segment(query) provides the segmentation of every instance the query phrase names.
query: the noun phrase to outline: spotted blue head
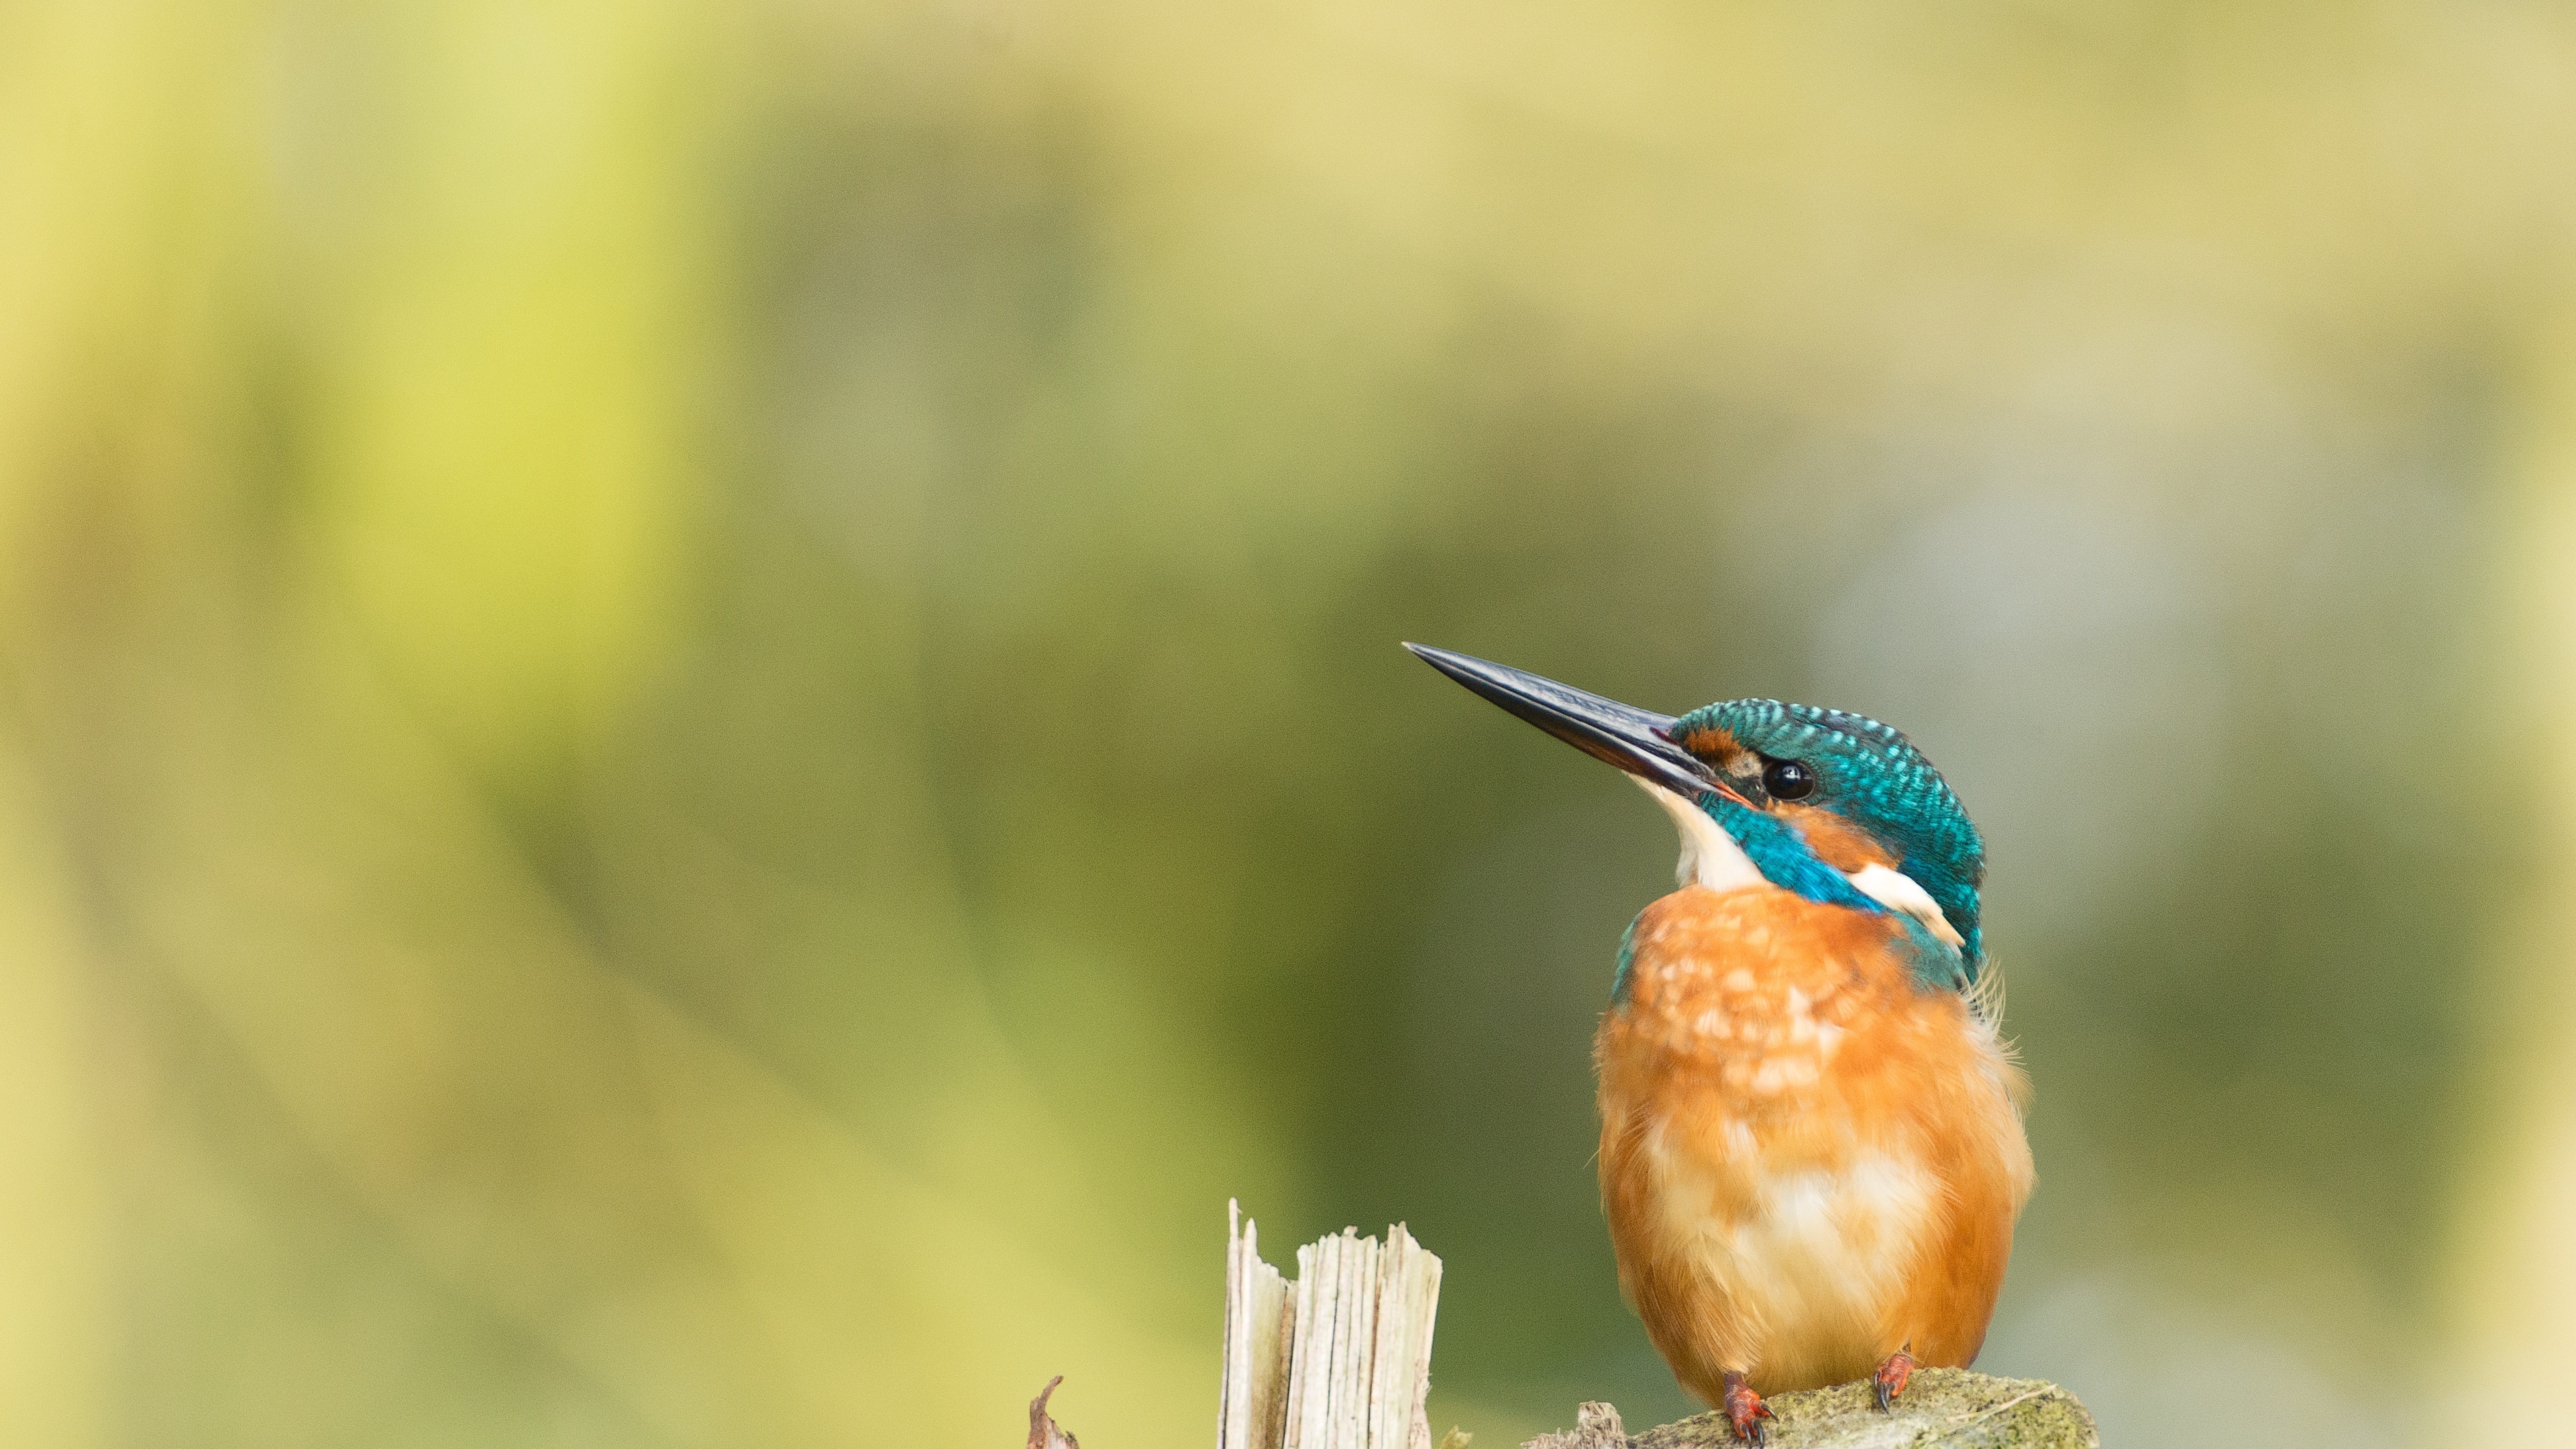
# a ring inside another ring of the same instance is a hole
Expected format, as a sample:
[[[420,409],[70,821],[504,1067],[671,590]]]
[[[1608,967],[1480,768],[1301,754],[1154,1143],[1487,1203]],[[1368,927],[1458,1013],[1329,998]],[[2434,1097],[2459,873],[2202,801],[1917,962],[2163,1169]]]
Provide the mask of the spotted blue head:
[[[1896,916],[1919,947],[1917,974],[1929,984],[1972,986],[1984,964],[1980,913],[1984,858],[1978,831],[1936,769],[1894,728],[1860,715],[1767,699],[1721,701],[1676,718],[1640,710],[1521,671],[1445,650],[1409,644],[1408,649],[1481,697],[1632,775],[1664,805],[1682,831],[1682,881],[1725,889],[1767,882],[1817,901]]]

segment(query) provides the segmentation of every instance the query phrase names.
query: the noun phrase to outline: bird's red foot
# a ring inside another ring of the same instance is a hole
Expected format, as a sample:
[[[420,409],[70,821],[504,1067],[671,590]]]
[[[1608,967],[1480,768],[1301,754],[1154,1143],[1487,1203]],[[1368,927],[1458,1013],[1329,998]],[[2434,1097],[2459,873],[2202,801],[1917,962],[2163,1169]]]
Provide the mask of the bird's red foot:
[[[1752,1445],[1762,1446],[1770,1444],[1770,1421],[1775,1417],[1772,1410],[1746,1382],[1744,1373],[1729,1372],[1724,1375],[1723,1406],[1737,1439]]]
[[[1908,1346],[1892,1354],[1878,1366],[1873,1377],[1873,1390],[1876,1407],[1883,1412],[1891,1411],[1894,1401],[1903,1391],[1916,1366]]]

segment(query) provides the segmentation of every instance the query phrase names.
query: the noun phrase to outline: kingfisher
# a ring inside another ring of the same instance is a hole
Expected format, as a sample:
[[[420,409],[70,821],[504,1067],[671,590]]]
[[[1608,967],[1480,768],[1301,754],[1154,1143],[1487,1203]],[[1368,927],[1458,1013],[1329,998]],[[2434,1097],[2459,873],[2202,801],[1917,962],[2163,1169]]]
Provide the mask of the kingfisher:
[[[1917,1367],[1970,1365],[1982,1345],[2034,1170],[2022,1122],[2029,1088],[1999,1030],[1999,978],[1987,969],[1980,921],[1983,842],[1953,791],[1899,730],[1858,714],[1767,699],[1735,699],[1666,717],[1464,654],[1408,643],[1410,651],[1476,694],[1633,777],[1679,827],[1678,889],[1646,906],[1626,931],[1595,1043],[1602,1198],[1624,1296],[1683,1387],[1725,1413],[1737,1439],[1767,1445],[1772,1414],[1762,1395],[1870,1378],[1878,1408],[1889,1409]]]

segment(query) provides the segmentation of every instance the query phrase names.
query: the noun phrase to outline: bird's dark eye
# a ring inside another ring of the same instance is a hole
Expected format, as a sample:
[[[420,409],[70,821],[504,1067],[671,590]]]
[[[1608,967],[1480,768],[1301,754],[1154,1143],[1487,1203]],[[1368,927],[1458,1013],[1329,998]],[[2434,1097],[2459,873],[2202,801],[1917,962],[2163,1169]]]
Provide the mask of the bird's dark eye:
[[[1802,763],[1792,760],[1781,760],[1769,763],[1763,773],[1764,789],[1775,799],[1786,801],[1800,800],[1813,793],[1817,783],[1811,771]]]

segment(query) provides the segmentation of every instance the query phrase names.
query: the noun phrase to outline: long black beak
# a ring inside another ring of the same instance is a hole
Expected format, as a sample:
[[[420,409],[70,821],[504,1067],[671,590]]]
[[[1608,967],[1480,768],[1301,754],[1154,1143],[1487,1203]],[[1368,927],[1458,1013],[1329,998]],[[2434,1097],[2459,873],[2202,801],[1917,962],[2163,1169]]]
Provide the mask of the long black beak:
[[[1408,642],[1404,647],[1466,688],[1531,724],[1601,760],[1691,800],[1707,792],[1745,803],[1740,795],[1671,738],[1675,718],[1638,709],[1519,670],[1450,651]]]

